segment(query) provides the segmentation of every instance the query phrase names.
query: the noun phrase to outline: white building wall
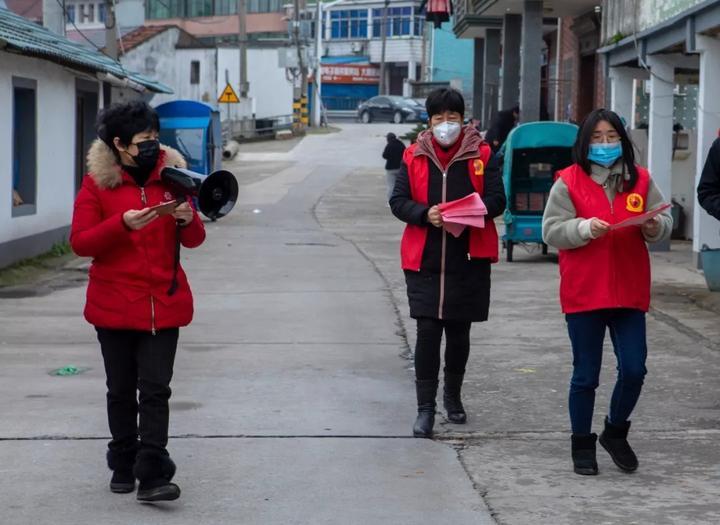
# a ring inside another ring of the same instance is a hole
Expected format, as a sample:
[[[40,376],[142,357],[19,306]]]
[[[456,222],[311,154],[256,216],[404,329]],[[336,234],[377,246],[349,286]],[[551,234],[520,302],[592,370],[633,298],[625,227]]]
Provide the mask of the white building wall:
[[[68,226],[71,222],[75,190],[74,170],[75,166],[74,152],[75,146],[75,76],[63,68],[47,61],[0,52],[0,106],[2,113],[0,120],[0,244]],[[37,84],[36,100],[37,108],[37,157],[36,214],[12,218],[12,119],[10,113],[13,97],[12,76],[36,80]]]
[[[248,53],[248,80],[250,88],[249,96],[253,101],[253,112],[258,119],[292,114],[293,84],[287,79],[285,69],[279,66],[279,48],[249,48]],[[218,97],[226,85],[226,70],[231,84],[237,93],[239,82],[239,51],[235,48],[219,48],[218,53],[217,84],[217,93]],[[222,120],[226,119],[229,111],[232,118],[238,110],[237,104],[220,104],[220,112]]]
[[[217,49],[212,48],[208,49],[176,49],[176,83],[173,87],[175,94],[171,95],[156,96],[153,100],[153,104],[158,104],[170,100],[185,99],[199,101],[215,106],[219,93],[216,89],[217,65],[216,57]],[[199,84],[191,84],[191,65],[192,61],[199,61],[200,67]]]
[[[175,47],[179,37],[179,30],[175,28],[170,28],[129,51],[120,57],[120,61],[128,70],[138,72],[150,78],[157,79],[175,89],[179,82],[179,77],[177,71]],[[155,95],[152,100],[153,105],[177,99],[177,95]],[[189,75],[185,81],[189,82]]]
[[[328,51],[328,56],[350,56],[354,55],[365,56],[370,56],[370,63],[380,63],[382,56],[382,43],[381,39],[373,39],[368,41],[364,40],[350,41],[346,40],[340,41],[326,41],[325,45]],[[386,43],[386,62],[397,62],[404,63],[411,62],[422,63],[422,48],[423,42],[422,38],[416,37],[402,37],[400,38],[389,38]],[[360,43],[363,47],[363,52],[355,52],[352,47]]]
[[[279,49],[258,48],[248,50],[248,71],[250,87],[249,96],[254,99],[256,118],[265,118],[292,114],[293,91],[293,84],[287,80],[285,69],[279,67]]]
[[[391,38],[387,40],[386,47],[386,62],[412,62],[421,63],[422,59],[422,39],[417,37],[410,37],[406,38]],[[368,46],[370,59],[372,63],[380,63],[382,52],[382,42],[378,39],[374,39],[370,41]]]

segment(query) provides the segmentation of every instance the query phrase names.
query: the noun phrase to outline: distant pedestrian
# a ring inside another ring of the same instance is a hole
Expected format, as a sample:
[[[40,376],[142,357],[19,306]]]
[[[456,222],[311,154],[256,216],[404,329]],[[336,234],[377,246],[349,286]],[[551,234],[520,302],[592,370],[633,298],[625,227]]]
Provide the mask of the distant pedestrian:
[[[710,149],[701,176],[700,182],[697,189],[698,199],[701,206],[712,216],[720,221],[720,138],[715,140]]]
[[[497,152],[502,146],[512,130],[518,122],[520,110],[518,105],[498,112],[492,120],[488,130],[485,136],[486,140],[494,152]]]
[[[386,136],[387,143],[382,155],[386,162],[385,166],[386,172],[387,196],[387,200],[390,201],[395,184],[396,177],[402,163],[403,154],[406,148],[403,142],[393,133],[388,133]]]
[[[205,237],[203,222],[188,202],[180,204],[171,215],[159,216],[151,207],[174,199],[170,189],[163,184],[159,174],[164,166],[186,167],[185,159],[176,151],[159,144],[159,115],[143,101],[112,105],[99,114],[97,122],[98,139],[93,143],[87,157],[89,170],[75,203],[70,242],[75,254],[92,258],[85,310],[86,320],[95,326],[103,357],[107,380],[107,411],[112,440],[108,443],[107,462],[113,473],[109,489],[117,493],[133,492],[136,478],[139,482],[137,499],[143,501],[173,500],[179,497],[180,489],[171,482],[176,468],[167,451],[170,386],[180,326],[189,324],[193,315],[193,300],[187,278],[177,259],[176,238],[188,249],[200,245]]]
[[[405,276],[411,316],[417,321],[417,344],[415,350],[415,369],[418,412],[413,431],[414,437],[432,437],[441,354],[441,340],[444,332],[446,339],[443,399],[449,422],[465,424],[467,417],[461,399],[461,389],[469,355],[471,322],[487,321],[489,311],[491,263],[498,262],[498,236],[493,219],[504,212],[506,199],[501,175],[490,148],[472,126],[462,126],[465,104],[462,95],[454,89],[443,88],[433,91],[427,98],[426,104],[431,128],[421,133],[416,143],[405,151],[402,164],[390,203],[394,216],[407,223],[401,244],[401,262]],[[438,204],[462,198],[475,192],[479,193],[488,211],[485,228],[468,227],[458,238],[445,232]]]
[[[600,442],[620,469],[630,472],[638,468],[638,460],[627,440],[630,424],[629,418],[639,398],[646,373],[647,342],[645,316],[650,304],[650,260],[646,243],[668,241],[672,228],[672,218],[668,210],[639,226],[632,226],[611,230],[611,225],[660,207],[665,199],[645,168],[635,165],[633,146],[619,117],[612,111],[598,109],[589,114],[582,123],[574,147],[575,164],[561,171],[551,191],[543,219],[543,240],[560,251],[560,301],[566,320],[573,353],[573,369],[569,397],[569,410],[572,429],[571,444],[574,472],[585,475],[597,475],[596,448],[597,434],[591,433],[596,391],[599,382],[605,333],[609,330],[618,364],[618,374]]]

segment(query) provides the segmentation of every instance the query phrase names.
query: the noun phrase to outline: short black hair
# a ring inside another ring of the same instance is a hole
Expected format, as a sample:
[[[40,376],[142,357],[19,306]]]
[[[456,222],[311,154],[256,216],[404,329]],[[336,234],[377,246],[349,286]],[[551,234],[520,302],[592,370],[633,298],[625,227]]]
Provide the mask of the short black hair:
[[[113,140],[117,136],[125,147],[131,143],[133,135],[147,131],[155,131],[159,132],[160,128],[159,118],[156,111],[147,103],[140,101],[132,101],[125,103],[115,103],[100,111],[96,121],[96,131],[99,138],[115,151]]]
[[[634,146],[626,130],[620,117],[613,111],[601,108],[593,111],[585,117],[581,124],[574,146],[573,151],[574,160],[587,174],[591,174],[591,163],[588,157],[590,145],[593,133],[598,123],[602,121],[608,122],[617,132],[620,137],[620,141],[623,151],[622,156],[627,170],[630,177],[624,184],[624,190],[628,191],[632,189],[637,181],[638,177],[638,173],[635,160]]]
[[[388,134],[387,132],[386,138],[389,140],[393,140],[397,138],[395,134],[391,132],[389,132]]]
[[[430,119],[433,115],[440,114],[446,111],[452,111],[464,116],[465,112],[465,102],[463,96],[458,90],[451,88],[440,88],[431,92],[426,99],[426,110]]]

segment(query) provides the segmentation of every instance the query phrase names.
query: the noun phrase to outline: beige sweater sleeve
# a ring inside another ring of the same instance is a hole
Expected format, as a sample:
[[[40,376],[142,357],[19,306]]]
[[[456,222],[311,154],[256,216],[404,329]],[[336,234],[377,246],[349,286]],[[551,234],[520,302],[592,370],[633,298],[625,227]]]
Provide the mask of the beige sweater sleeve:
[[[590,221],[585,218],[577,217],[577,213],[569,194],[568,188],[562,179],[558,179],[552,187],[543,217],[542,228],[542,235],[545,243],[558,249],[573,249],[587,245],[592,238],[590,231]]]
[[[644,234],[646,242],[651,243],[666,241],[670,238],[673,227],[673,221],[670,209],[667,209],[656,217],[660,222],[660,228],[658,234],[652,237]],[[647,196],[647,204],[646,209],[650,211],[659,207],[666,202],[662,193],[651,178]]]

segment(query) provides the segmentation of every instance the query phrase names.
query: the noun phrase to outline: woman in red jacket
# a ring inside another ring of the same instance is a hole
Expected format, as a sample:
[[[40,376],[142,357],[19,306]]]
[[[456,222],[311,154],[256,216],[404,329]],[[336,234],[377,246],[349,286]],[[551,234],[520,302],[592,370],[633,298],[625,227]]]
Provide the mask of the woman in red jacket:
[[[635,164],[633,146],[618,114],[599,108],[587,116],[580,128],[574,148],[575,164],[559,172],[550,194],[543,218],[543,237],[546,243],[559,249],[560,265],[560,302],[565,314],[573,353],[573,369],[569,397],[569,408],[572,430],[571,444],[574,472],[584,475],[597,475],[596,447],[597,435],[591,432],[596,388],[599,382],[605,333],[609,330],[618,363],[618,374],[600,442],[620,469],[630,472],[638,468],[638,460],[627,440],[630,423],[629,418],[639,398],[646,373],[645,365],[647,354],[645,317],[650,301],[650,261],[646,243],[668,240],[672,229],[672,217],[667,211],[641,225],[614,229],[612,225],[662,206],[664,198],[645,169]]]
[[[449,422],[463,424],[467,417],[461,399],[461,389],[470,349],[470,324],[487,320],[489,308],[491,263],[498,261],[498,237],[493,219],[504,211],[506,199],[500,171],[489,146],[473,126],[462,126],[465,109],[464,100],[458,90],[442,88],[431,93],[426,102],[431,129],[420,134],[417,143],[406,149],[390,202],[393,214],[407,224],[401,243],[401,259],[406,281],[411,315],[417,322],[417,343],[415,351],[415,369],[418,410],[413,432],[415,437],[431,437],[433,431],[443,332],[446,338],[443,402]],[[457,238],[445,231],[438,204],[459,199],[476,191],[482,198],[488,211],[485,228],[469,227]]]
[[[143,501],[173,500],[179,497],[180,489],[171,482],[176,467],[167,453],[170,387],[179,329],[190,323],[193,313],[193,299],[185,273],[176,258],[176,243],[192,249],[204,242],[205,232],[200,218],[188,202],[180,204],[171,215],[159,216],[152,206],[175,199],[161,180],[160,173],[165,166],[185,167],[186,163],[178,151],[159,145],[159,120],[155,111],[143,102],[113,105],[101,112],[97,122],[98,137],[87,155],[88,170],[75,204],[70,243],[76,255],[92,258],[84,317],[96,328],[106,369],[108,418],[112,438],[107,455],[108,465],[113,472],[110,487],[113,492],[126,493],[135,490],[135,478],[139,480],[137,499]]]

